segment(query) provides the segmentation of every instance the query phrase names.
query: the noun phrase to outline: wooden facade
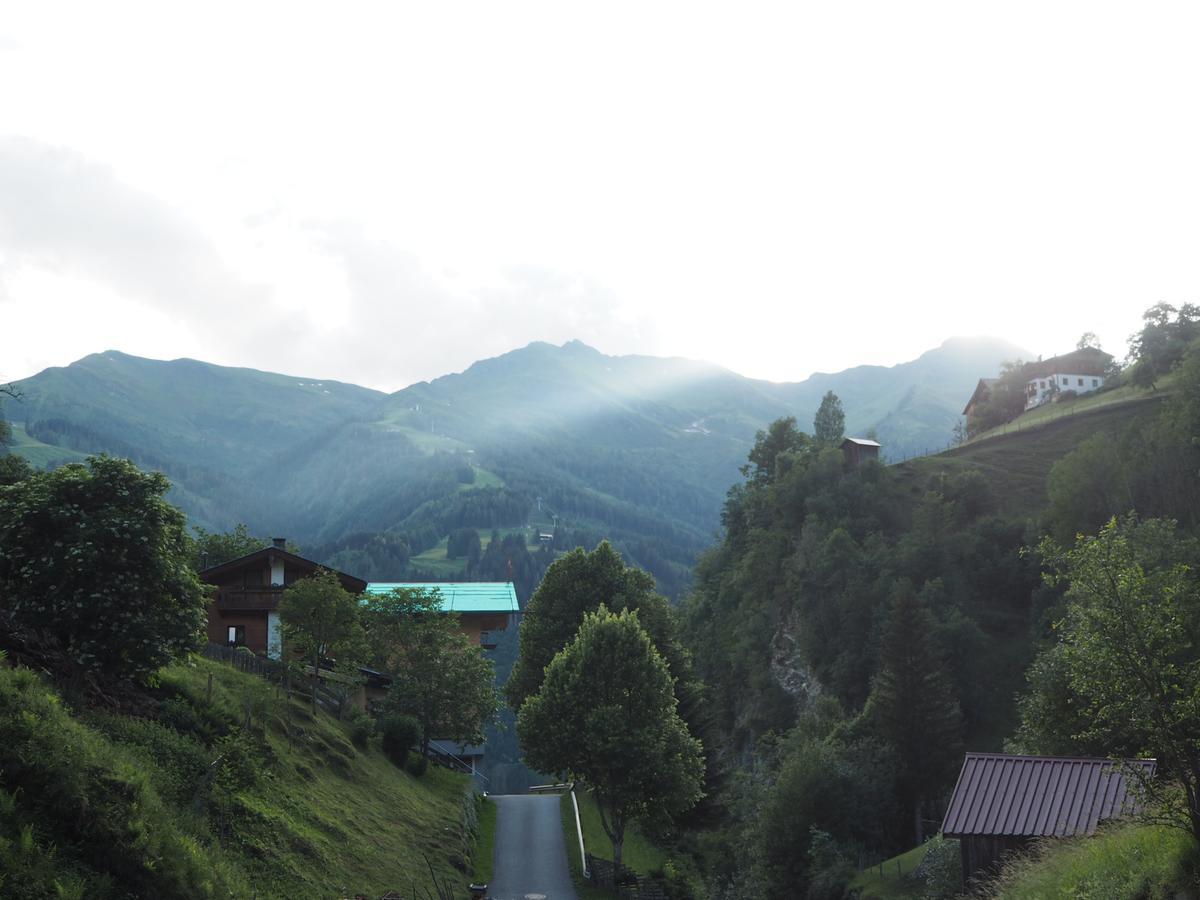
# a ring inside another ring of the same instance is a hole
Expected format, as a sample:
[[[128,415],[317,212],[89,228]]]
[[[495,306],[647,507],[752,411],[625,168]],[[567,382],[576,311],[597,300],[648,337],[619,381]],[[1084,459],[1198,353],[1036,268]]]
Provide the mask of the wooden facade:
[[[214,600],[210,605],[207,630],[210,643],[225,646],[245,646],[256,654],[277,657],[281,648],[278,633],[278,605],[285,588],[303,578],[314,574],[321,568],[318,563],[295,555],[284,549],[284,539],[275,539],[273,545],[239,558],[201,571],[199,575],[203,582],[216,588]],[[353,576],[334,571],[343,587],[357,595],[366,589],[366,582]]]

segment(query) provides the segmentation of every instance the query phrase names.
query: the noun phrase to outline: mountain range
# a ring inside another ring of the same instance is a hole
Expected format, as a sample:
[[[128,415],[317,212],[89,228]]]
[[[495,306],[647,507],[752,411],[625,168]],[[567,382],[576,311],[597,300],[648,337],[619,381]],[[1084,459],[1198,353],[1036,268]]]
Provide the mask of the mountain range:
[[[753,380],[712,364],[677,358],[606,355],[576,340],[560,346],[537,343],[390,394],[348,384],[227,367],[192,360],[156,361],[107,350],[21,381],[23,399],[7,406],[19,452],[39,465],[51,465],[92,452],[119,454],[166,473],[174,483],[172,498],[201,527],[224,529],[241,520],[261,534],[283,534],[335,561],[373,535],[402,535],[409,555],[418,556],[455,528],[562,530],[574,541],[611,537],[633,561],[649,567],[669,592],[681,588],[697,554],[712,542],[723,500],[759,429],[788,414],[807,429],[826,390],[841,397],[850,435],[875,434],[892,460],[945,446],[978,377],[994,375],[1003,360],[1026,356],[1018,347],[990,338],[954,338],[910,361],[893,367],[862,366],[789,384]],[[355,572],[365,577],[399,577],[395,570]]]

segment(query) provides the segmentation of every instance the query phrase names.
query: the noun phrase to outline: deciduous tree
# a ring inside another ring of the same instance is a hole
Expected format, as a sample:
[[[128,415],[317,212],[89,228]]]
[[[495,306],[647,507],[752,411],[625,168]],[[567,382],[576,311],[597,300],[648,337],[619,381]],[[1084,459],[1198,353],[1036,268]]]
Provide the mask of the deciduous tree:
[[[1048,580],[1068,585],[1066,614],[1057,627],[1060,643],[1056,652],[1075,706],[1082,711],[1080,741],[1111,746],[1114,753],[1130,747],[1157,758],[1165,780],[1179,784],[1184,803],[1175,807],[1179,821],[1200,838],[1200,590],[1195,567],[1200,556],[1196,540],[1181,535],[1172,521],[1156,519],[1141,521],[1133,517],[1112,520],[1094,536],[1080,536],[1069,549],[1047,539],[1038,548],[1048,567]],[[1157,789],[1158,798],[1170,804],[1171,794]]]
[[[363,634],[359,618],[358,597],[346,590],[333,572],[322,569],[313,575],[295,582],[283,592],[278,611],[286,648],[306,659],[312,668],[312,703],[315,710],[321,661],[335,657],[342,663],[350,662],[362,651]]]
[[[457,614],[440,611],[440,596],[435,592],[407,589],[369,598],[363,609],[371,661],[393,677],[386,704],[390,711],[414,717],[420,725],[421,755],[428,757],[431,739],[438,738],[464,742],[481,741],[484,727],[500,705],[494,685],[495,673],[492,662],[461,632]]]
[[[48,630],[58,639],[80,673],[89,671],[119,677],[144,677],[188,651],[199,649],[207,610],[201,586],[190,566],[183,514],[163,498],[170,486],[164,475],[143,473],[131,461],[99,456],[46,473],[36,473],[0,490],[0,602],[26,626]]]
[[[577,778],[589,786],[597,800],[603,826],[613,845],[614,862],[620,867],[625,830],[630,821],[653,814],[678,815],[693,806],[702,796],[704,764],[701,747],[678,714],[671,673],[632,610],[615,614],[603,607],[586,615],[575,638],[548,664],[540,690],[525,701],[518,714],[518,732],[529,764],[537,770]]]

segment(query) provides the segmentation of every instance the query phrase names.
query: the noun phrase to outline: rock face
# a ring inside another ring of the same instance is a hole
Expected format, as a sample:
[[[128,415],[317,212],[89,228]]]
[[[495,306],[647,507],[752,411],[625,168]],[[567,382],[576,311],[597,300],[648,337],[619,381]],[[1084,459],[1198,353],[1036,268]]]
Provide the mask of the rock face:
[[[777,683],[795,702],[798,711],[804,709],[823,692],[822,686],[802,659],[796,636],[801,628],[798,613],[792,612],[777,628],[771,647],[771,672]]]

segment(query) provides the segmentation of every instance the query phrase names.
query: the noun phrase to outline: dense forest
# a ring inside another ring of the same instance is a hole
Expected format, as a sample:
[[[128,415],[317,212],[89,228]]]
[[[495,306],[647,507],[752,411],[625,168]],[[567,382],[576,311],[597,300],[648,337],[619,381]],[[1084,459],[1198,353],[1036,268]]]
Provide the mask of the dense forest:
[[[723,513],[724,537],[698,564],[695,589],[681,607],[683,632],[711,705],[704,743],[720,760],[711,829],[692,833],[698,858],[705,860],[713,896],[840,896],[857,869],[909,847],[936,831],[965,748],[1068,754],[1165,753],[1161,737],[1133,726],[1085,722],[1085,690],[1071,681],[1059,640],[1084,572],[1074,540],[1128,546],[1129,565],[1152,572],[1200,562],[1191,538],[1200,523],[1200,343],[1192,337],[1193,309],[1148,311],[1145,328],[1132,342],[1131,367],[1113,384],[1170,384],[1167,400],[1097,431],[1051,467],[1046,481],[1047,503],[1017,511],[999,499],[1007,484],[971,465],[918,460],[904,466],[848,466],[837,449],[782,419],[760,433],[739,483],[729,491]]]

